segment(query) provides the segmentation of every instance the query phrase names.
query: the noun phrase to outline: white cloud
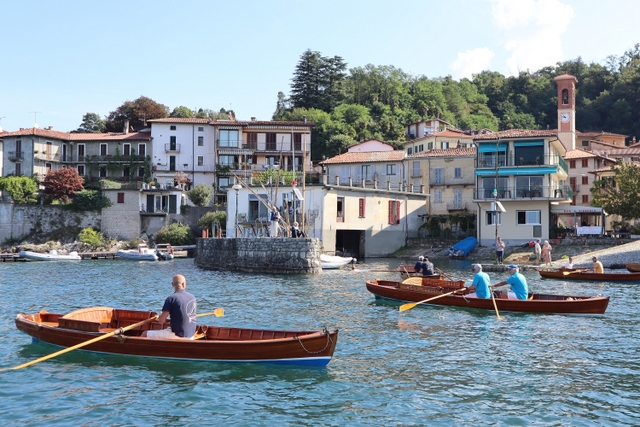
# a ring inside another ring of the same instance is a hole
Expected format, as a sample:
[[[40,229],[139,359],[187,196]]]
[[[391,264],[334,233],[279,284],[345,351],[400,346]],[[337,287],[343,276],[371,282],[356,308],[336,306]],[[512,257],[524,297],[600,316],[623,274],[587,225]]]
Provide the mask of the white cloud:
[[[476,74],[488,69],[492,58],[496,55],[488,48],[477,48],[472,50],[468,50],[465,52],[459,52],[456,60],[452,63],[451,68],[453,72],[453,77],[457,79],[464,78],[471,78],[474,73]]]
[[[506,64],[507,71],[513,75],[517,75],[519,71],[529,70],[534,71],[546,66],[552,66],[557,62],[563,60],[563,56],[561,35],[566,32],[569,24],[575,15],[572,7],[557,0],[491,0],[494,23],[498,29],[502,30],[501,37],[503,46],[511,55]]]

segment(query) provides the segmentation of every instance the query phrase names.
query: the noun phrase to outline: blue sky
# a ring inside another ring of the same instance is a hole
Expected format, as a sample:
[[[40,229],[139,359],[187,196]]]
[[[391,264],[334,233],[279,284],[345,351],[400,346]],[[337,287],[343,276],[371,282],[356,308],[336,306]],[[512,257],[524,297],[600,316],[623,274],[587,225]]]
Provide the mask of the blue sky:
[[[392,65],[411,74],[435,78],[450,75],[457,79],[488,69],[510,75],[580,57],[586,62],[603,63],[609,55],[621,56],[639,42],[640,0],[469,0],[403,0],[389,1],[337,0],[133,1],[30,1],[0,0],[2,23],[0,79],[0,124],[7,132],[37,125],[63,131],[77,129],[87,111],[104,117],[125,102],[144,95],[171,108],[183,105],[190,108],[233,108],[238,119],[269,120],[275,108],[278,91],[289,93],[291,78],[301,55],[307,48],[327,56],[341,56],[350,68],[368,65]]]

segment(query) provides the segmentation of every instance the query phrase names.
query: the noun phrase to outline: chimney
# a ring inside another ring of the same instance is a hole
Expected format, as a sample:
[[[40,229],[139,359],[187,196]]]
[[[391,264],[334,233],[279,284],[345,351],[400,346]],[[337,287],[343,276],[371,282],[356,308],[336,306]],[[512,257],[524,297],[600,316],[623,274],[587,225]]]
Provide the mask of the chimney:
[[[307,122],[307,117],[305,116],[303,116],[303,121],[305,125]]]
[[[254,122],[256,121],[256,117],[251,117],[251,121]]]
[[[124,134],[128,134],[129,132],[129,123],[130,123],[129,119],[125,119],[124,122],[123,132]]]

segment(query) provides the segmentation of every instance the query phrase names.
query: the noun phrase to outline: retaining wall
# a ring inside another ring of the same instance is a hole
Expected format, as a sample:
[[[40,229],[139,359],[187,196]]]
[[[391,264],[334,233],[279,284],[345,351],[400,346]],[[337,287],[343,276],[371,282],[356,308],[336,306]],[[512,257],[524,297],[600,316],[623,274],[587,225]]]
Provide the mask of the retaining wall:
[[[320,239],[314,238],[197,238],[195,264],[204,269],[286,274],[295,273],[318,273],[322,271],[320,259],[321,249]]]

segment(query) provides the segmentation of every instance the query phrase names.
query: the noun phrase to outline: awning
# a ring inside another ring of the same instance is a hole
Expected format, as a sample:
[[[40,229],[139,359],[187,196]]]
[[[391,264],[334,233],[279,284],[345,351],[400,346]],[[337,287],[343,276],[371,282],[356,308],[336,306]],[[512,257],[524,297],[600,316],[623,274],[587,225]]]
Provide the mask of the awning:
[[[598,207],[584,206],[574,206],[569,205],[565,206],[557,206],[551,208],[551,213],[554,214],[600,214],[604,213],[606,216],[606,212],[603,211],[603,208]]]
[[[507,143],[499,143],[497,147],[495,143],[481,143],[478,148],[478,152],[484,153],[500,151],[506,151],[507,147]]]
[[[514,147],[537,146],[543,146],[545,141],[541,140],[530,140],[528,141],[518,141],[514,142]]]

